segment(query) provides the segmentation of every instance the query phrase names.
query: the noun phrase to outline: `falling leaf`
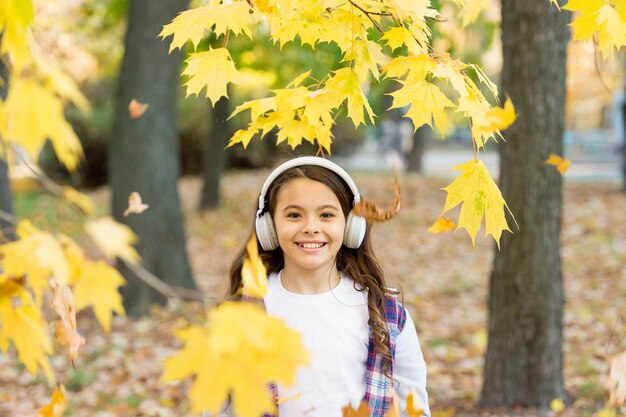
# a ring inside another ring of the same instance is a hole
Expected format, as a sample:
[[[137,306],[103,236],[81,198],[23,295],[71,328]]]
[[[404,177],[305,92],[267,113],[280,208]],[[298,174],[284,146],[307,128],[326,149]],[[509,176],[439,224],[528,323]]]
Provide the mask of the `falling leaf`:
[[[359,405],[358,409],[354,409],[351,404],[345,405],[347,406],[342,407],[342,417],[370,417],[370,411],[367,403],[364,399]]]
[[[140,102],[134,98],[129,102],[128,108],[129,114],[131,119],[137,119],[141,117],[149,107],[149,104],[144,103]]]
[[[53,294],[52,307],[62,320],[55,321],[55,334],[57,342],[61,345],[69,347],[69,356],[73,365],[77,357],[79,347],[85,343],[85,339],[77,332],[76,317],[76,309],[73,295],[69,287],[58,284],[55,280],[51,284]]]
[[[454,168],[462,172],[452,183],[443,189],[448,192],[442,215],[462,203],[457,228],[465,228],[475,244],[475,237],[481,225],[483,217],[485,218],[485,235],[492,235],[499,247],[500,236],[504,230],[510,231],[505,216],[504,209],[506,205],[500,191],[487,170],[483,162],[479,160],[471,160]]]
[[[550,154],[549,158],[545,161],[545,164],[556,166],[555,167],[563,176],[571,164],[571,161],[554,154]]]
[[[96,262],[88,262],[81,268],[81,274],[73,288],[76,301],[76,309],[79,311],[87,307],[91,306],[98,321],[106,332],[110,331],[112,316],[114,312],[121,316],[125,316],[125,311],[122,304],[122,297],[119,291],[119,287],[125,285],[125,280],[118,271],[103,261]]]
[[[435,234],[445,233],[451,230],[457,226],[456,223],[446,218],[439,217],[437,221],[432,225],[428,228],[428,232]]]
[[[424,406],[419,396],[415,390],[411,390],[407,397],[407,405],[406,405],[408,417],[422,417],[424,413]]]
[[[561,398],[555,398],[550,402],[550,406],[551,410],[557,413],[559,413],[565,409],[565,404]]]
[[[265,412],[275,412],[275,405],[267,388],[268,382],[280,383],[287,387],[294,385],[297,368],[309,362],[309,355],[304,347],[299,333],[287,327],[282,320],[268,316],[262,308],[253,304],[237,302],[225,302],[209,311],[208,326],[192,326],[176,334],[185,344],[184,349],[164,361],[163,382],[178,380],[195,375],[189,396],[192,404],[192,413],[200,413],[204,408],[212,415],[218,414],[230,393],[234,414],[242,417],[256,417]]]
[[[397,176],[394,176],[394,198],[392,207],[386,210],[382,210],[372,201],[362,198],[360,202],[355,205],[352,210],[354,214],[365,218],[368,223],[381,222],[388,220],[396,215],[400,211],[401,205],[401,197],[399,184]]]
[[[62,417],[65,411],[66,407],[66,402],[65,389],[63,385],[61,385],[55,389],[51,397],[50,403],[43,407],[38,410],[36,417]]]
[[[132,213],[137,214],[142,214],[145,210],[149,208],[149,205],[143,204],[141,196],[138,192],[132,192],[129,197],[129,203],[128,208],[124,211],[123,216],[126,217]]]
[[[619,407],[626,404],[626,351],[609,357],[610,373],[605,387],[609,390],[610,397],[607,406],[610,407]]]
[[[114,257],[117,256],[134,264],[138,264],[140,257],[132,245],[137,241],[137,237],[129,227],[117,222],[110,217],[104,217],[99,219],[90,221],[86,223],[85,228],[87,232],[106,256]]]
[[[244,260],[241,274],[243,285],[243,293],[244,295],[262,299],[268,291],[267,284],[267,274],[266,269],[258,253],[257,238],[253,233],[247,245],[247,251],[248,255]]]

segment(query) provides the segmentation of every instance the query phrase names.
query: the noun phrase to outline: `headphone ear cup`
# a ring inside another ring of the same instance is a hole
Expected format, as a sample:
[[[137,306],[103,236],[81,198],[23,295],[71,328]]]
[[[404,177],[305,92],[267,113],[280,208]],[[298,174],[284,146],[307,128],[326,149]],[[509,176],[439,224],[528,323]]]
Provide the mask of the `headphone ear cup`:
[[[269,212],[265,212],[260,216],[256,218],[255,222],[255,226],[256,234],[262,249],[266,251],[270,251],[278,248],[279,244],[275,229],[271,215]]]
[[[363,241],[365,236],[367,226],[365,218],[355,215],[350,211],[346,220],[346,226],[343,243],[347,247],[353,249],[359,248]]]

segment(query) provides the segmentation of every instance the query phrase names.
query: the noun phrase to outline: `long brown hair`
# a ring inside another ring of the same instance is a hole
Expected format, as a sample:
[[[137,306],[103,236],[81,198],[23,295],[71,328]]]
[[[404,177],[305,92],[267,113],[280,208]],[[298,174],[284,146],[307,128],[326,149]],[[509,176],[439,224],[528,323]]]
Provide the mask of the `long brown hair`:
[[[362,291],[368,289],[369,325],[371,329],[374,343],[374,350],[383,357],[383,369],[385,373],[390,369],[391,361],[390,337],[385,318],[385,292],[386,286],[382,270],[374,254],[370,238],[371,225],[368,225],[364,240],[359,249],[351,249],[342,245],[337,255],[336,260],[337,269],[355,282],[355,289]],[[302,178],[317,181],[329,187],[337,197],[340,203],[344,216],[348,215],[354,197],[350,189],[343,179],[333,172],[325,168],[313,165],[304,165],[289,169],[280,175],[269,188],[267,194],[267,206],[273,217],[275,211],[278,192],[283,185],[292,180]],[[241,276],[243,261],[246,255],[246,249],[245,244],[235,258],[231,266],[230,275],[230,287],[226,298],[232,299],[237,298],[241,292],[242,283]],[[263,251],[259,246],[259,254],[269,273],[279,271],[284,265],[283,251],[279,248],[271,251]]]

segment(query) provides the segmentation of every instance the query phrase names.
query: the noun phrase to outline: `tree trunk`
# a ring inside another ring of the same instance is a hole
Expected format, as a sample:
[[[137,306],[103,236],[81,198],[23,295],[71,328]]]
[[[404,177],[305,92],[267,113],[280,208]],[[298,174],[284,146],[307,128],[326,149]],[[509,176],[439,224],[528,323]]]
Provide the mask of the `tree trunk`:
[[[221,177],[226,165],[226,152],[225,147],[230,137],[230,125],[228,121],[229,111],[229,100],[223,96],[216,104],[213,110],[213,116],[214,122],[210,133],[205,144],[202,164],[203,184],[200,201],[200,210],[210,210],[215,209],[219,206],[220,198],[220,183]]]
[[[0,243],[4,243],[8,240],[15,240],[17,237],[15,233],[15,224],[12,220],[13,214],[13,206],[10,182],[8,175],[8,167],[5,160],[0,159],[0,209],[2,212],[0,216]],[[0,58],[0,78],[2,82],[0,85],[0,100],[5,101],[8,94],[9,74],[8,69],[4,63]]]
[[[518,119],[506,133],[506,143],[501,146],[500,179],[502,194],[520,226],[518,231],[512,224],[513,234],[504,233],[500,251],[496,250],[493,270],[490,279],[489,306],[489,341],[486,355],[481,405],[488,407],[529,406],[547,408],[551,400],[565,397],[563,381],[562,325],[564,300],[560,253],[560,238],[562,203],[562,177],[554,168],[543,163],[551,153],[563,156],[566,49],[569,38],[569,12],[559,12],[555,6],[544,0],[502,0],[502,33],[504,63],[502,77],[503,92],[509,94],[516,107]]]
[[[423,168],[423,157],[427,141],[432,137],[432,128],[428,125],[423,125],[414,132],[411,151],[408,157],[407,172],[417,173],[421,173]]]
[[[162,27],[188,6],[188,0],[133,0],[130,6],[128,27],[125,40],[125,48],[115,105],[114,131],[109,154],[109,177],[113,192],[113,214],[116,219],[129,225],[139,237],[138,249],[145,268],[168,283],[178,286],[190,288],[194,286],[187,257],[183,219],[176,185],[180,170],[178,153],[177,104],[181,56],[178,51],[168,55],[169,43],[156,38]],[[136,316],[149,312],[150,303],[164,303],[164,297],[141,282],[126,268],[121,265],[121,270],[128,282],[124,289],[124,304],[129,314]],[[136,191],[150,207],[145,213],[124,218],[122,214],[127,206],[129,194]],[[150,106],[140,118],[130,119],[128,105],[133,98]]]

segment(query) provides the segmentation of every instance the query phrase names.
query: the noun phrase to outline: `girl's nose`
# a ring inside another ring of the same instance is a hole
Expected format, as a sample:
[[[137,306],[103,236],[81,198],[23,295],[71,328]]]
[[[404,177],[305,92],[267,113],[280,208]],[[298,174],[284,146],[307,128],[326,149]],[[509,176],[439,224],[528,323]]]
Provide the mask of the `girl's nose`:
[[[306,224],[304,229],[302,230],[306,234],[316,234],[320,231],[318,223],[314,220],[309,220]]]

